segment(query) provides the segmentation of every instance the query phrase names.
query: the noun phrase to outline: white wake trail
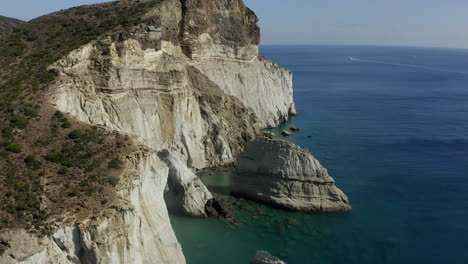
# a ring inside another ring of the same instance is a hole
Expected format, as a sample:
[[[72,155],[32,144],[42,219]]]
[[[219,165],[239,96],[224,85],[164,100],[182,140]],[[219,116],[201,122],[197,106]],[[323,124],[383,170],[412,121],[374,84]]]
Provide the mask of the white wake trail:
[[[397,63],[386,62],[382,61],[368,60],[356,58],[350,58],[351,61],[362,62],[373,63],[385,65],[394,66],[398,66],[403,67],[420,69],[430,71],[442,72],[447,73],[452,73],[457,74],[468,75],[468,72],[454,71],[450,70],[446,70],[418,65],[407,64]]]

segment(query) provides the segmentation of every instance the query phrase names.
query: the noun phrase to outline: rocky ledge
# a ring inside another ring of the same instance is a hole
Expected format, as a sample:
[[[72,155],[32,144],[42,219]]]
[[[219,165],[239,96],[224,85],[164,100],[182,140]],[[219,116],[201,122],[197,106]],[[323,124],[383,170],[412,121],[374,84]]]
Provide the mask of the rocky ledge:
[[[336,212],[351,211],[351,206],[346,195],[335,186],[335,182],[324,167],[313,157],[309,151],[296,145],[283,140],[277,140],[262,137],[248,143],[245,151],[241,154],[236,168],[233,174],[231,191],[234,195],[244,197],[255,201],[273,205],[281,208],[298,211],[315,212]]]

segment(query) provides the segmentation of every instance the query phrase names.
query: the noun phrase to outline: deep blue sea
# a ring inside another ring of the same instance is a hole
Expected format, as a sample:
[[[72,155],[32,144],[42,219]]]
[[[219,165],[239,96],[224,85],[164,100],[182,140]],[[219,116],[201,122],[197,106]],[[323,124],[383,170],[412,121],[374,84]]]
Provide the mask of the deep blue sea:
[[[468,50],[390,47],[326,46],[263,46],[260,52],[293,72],[295,97],[298,115],[278,130],[294,125],[303,129],[288,139],[308,149],[327,168],[339,187],[348,195],[353,206],[353,212],[339,215],[318,215],[288,212],[241,200],[244,209],[237,209],[236,217],[240,224],[233,225],[216,219],[192,219],[172,216],[173,225],[189,264],[213,263],[234,264],[248,263],[258,249],[264,249],[291,264],[316,263],[376,264],[381,263],[437,263],[468,264]],[[219,169],[213,176],[207,175],[202,178],[215,194],[228,195],[229,173]]]

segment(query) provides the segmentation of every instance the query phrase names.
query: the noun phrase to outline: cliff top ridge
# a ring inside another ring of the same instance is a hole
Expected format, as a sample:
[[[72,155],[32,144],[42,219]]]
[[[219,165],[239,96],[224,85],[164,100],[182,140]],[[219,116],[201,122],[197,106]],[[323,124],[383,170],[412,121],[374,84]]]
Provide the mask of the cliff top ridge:
[[[0,14],[0,32],[2,32],[15,27],[24,23],[26,23],[23,21],[18,19],[2,16]]]

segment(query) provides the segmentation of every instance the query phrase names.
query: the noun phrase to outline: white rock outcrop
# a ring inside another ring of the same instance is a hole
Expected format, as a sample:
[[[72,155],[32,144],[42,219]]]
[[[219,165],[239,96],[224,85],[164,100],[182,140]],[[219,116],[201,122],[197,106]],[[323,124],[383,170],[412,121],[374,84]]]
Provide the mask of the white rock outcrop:
[[[311,155],[309,151],[287,141],[266,138],[262,137],[248,143],[245,151],[241,154],[233,175],[231,184],[232,192],[239,196],[291,210],[315,212],[339,212],[352,210],[348,198],[342,191],[335,186],[335,182],[324,167]]]
[[[206,217],[205,206],[208,200],[213,197],[206,187],[201,181],[199,177],[194,174],[186,165],[186,164],[179,160],[174,154],[167,150],[163,150],[157,154],[163,162],[169,167],[168,183],[165,192],[165,198],[166,204],[170,212],[185,215],[199,217]]]

